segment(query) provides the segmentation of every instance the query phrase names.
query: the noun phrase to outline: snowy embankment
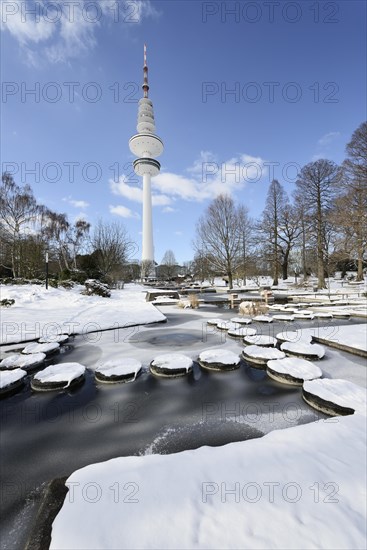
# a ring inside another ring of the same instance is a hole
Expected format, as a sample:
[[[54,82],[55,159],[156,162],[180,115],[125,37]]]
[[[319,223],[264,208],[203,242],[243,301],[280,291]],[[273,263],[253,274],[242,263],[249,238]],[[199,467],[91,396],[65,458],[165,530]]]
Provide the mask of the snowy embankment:
[[[165,316],[150,303],[145,302],[144,287],[137,285],[128,285],[122,290],[113,290],[110,298],[104,298],[97,296],[87,296],[80,294],[84,287],[77,286],[70,290],[49,288],[49,289],[35,285],[14,286],[6,285],[0,288],[2,298],[11,298],[15,300],[15,304],[8,308],[1,308],[1,329],[0,344],[9,344],[34,340],[54,333],[77,334],[85,334],[102,330],[111,329],[158,322],[166,320]]]
[[[226,548],[259,549],[267,548],[288,549],[363,549],[366,543],[366,417],[360,413],[353,416],[334,418],[270,433],[262,438],[215,448],[205,447],[176,454],[124,457],[85,467],[73,473],[67,481],[69,491],[62,508],[53,524],[51,549],[168,549],[222,549]]]
[[[361,351],[367,352],[367,324],[352,324],[354,325],[328,326],[316,326],[312,328],[301,329],[297,331],[301,339],[311,336],[326,344],[337,344]]]

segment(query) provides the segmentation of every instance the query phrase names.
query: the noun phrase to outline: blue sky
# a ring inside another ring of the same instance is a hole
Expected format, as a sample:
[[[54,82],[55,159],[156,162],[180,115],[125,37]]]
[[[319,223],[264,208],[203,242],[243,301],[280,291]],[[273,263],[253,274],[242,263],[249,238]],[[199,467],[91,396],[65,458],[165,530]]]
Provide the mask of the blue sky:
[[[345,147],[353,132],[366,117],[366,3],[361,1],[316,2],[304,0],[300,2],[262,1],[253,2],[100,0],[48,1],[2,0],[2,106],[1,151],[2,170],[8,169],[19,184],[30,183],[38,199],[52,209],[67,213],[71,221],[82,216],[93,224],[98,218],[120,220],[141,247],[141,182],[132,172],[128,140],[136,131],[137,101],[141,97],[143,44],[147,42],[150,92],[154,105],[157,133],[164,140],[165,150],[160,159],[162,171],[152,182],[155,258],[160,262],[166,249],[172,249],[179,262],[190,260],[194,253],[192,246],[196,222],[213,198],[222,192],[230,193],[237,202],[245,204],[254,218],[261,214],[270,180],[275,176],[291,194],[298,168],[313,160],[324,157],[339,163],[343,160]]]

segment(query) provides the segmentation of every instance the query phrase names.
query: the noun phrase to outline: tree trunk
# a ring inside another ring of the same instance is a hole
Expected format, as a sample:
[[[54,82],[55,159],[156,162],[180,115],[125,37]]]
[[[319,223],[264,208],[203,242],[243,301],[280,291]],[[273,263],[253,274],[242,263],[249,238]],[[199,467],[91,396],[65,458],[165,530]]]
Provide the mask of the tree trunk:
[[[358,253],[357,268],[357,281],[363,281],[363,246],[361,240],[362,239],[358,239],[358,248],[357,255]]]
[[[318,195],[317,206],[317,258],[318,280],[318,289],[322,289],[326,288],[325,283],[325,277],[324,270],[325,272],[324,259],[323,243],[322,224],[322,219],[321,200],[320,191]]]
[[[233,276],[231,271],[229,271],[227,272],[228,280],[228,285],[229,289],[233,289]]]
[[[289,252],[286,252],[283,259],[282,268],[282,276],[283,280],[289,279],[288,278],[288,264]]]

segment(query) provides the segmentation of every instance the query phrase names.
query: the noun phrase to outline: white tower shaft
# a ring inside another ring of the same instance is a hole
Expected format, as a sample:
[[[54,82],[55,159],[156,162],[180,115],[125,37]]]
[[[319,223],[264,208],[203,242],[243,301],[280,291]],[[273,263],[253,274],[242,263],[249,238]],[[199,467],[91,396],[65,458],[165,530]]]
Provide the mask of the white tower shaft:
[[[143,231],[142,250],[142,261],[154,261],[153,233],[152,212],[151,185],[151,176],[147,173],[143,173],[143,226],[142,233]]]
[[[162,154],[163,150],[163,142],[155,133],[155,122],[152,102],[148,97],[149,88],[148,81],[148,71],[146,51],[146,47],[144,44],[144,63],[143,72],[144,78],[142,87],[143,91],[143,96],[139,101],[137,129],[138,133],[131,137],[129,141],[129,146],[131,151],[137,158],[134,162],[134,169],[135,173],[143,178],[143,216],[142,239],[142,261],[154,262],[153,230],[152,211],[151,184],[151,178],[157,175],[160,170],[160,163],[154,158]]]

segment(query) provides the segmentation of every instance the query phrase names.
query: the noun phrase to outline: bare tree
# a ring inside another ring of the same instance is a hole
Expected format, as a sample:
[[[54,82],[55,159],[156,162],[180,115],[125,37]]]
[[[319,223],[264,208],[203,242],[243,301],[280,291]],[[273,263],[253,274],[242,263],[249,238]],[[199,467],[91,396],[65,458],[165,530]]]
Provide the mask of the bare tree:
[[[154,261],[152,260],[142,260],[141,265],[141,278],[142,280],[146,279],[150,277],[155,277],[156,269],[156,265]]]
[[[353,134],[350,142],[346,145],[347,158],[343,164],[343,177],[341,181],[342,194],[336,202],[336,217],[339,226],[343,231],[345,240],[349,242],[350,249],[357,261],[357,281],[363,281],[363,263],[367,248],[367,122],[364,122],[357,128]],[[349,216],[344,216],[347,211]]]
[[[114,276],[116,277],[121,268],[136,251],[137,247],[130,239],[125,228],[122,224],[115,222],[104,222],[100,219],[96,225],[91,240],[91,242],[96,261],[96,264],[103,278]]]
[[[164,279],[169,280],[176,276],[177,270],[177,262],[173,251],[169,249],[165,253],[162,259],[160,266],[160,274]]]
[[[1,246],[5,248],[6,253],[2,258],[4,267],[11,269],[14,278],[23,275],[22,242],[33,229],[37,223],[38,216],[41,214],[43,207],[38,204],[29,185],[22,187],[18,186],[10,174],[4,173],[2,176],[2,183],[0,189],[0,218],[1,234],[3,242]]]
[[[233,288],[233,276],[238,266],[242,240],[241,237],[241,219],[238,207],[236,207],[232,198],[227,195],[219,195],[209,206],[203,216],[199,219],[196,229],[197,237],[196,242],[199,247],[208,258],[215,270],[225,274],[228,278],[229,288]]]
[[[288,204],[288,207],[283,209],[279,220],[278,233],[278,239],[279,259],[282,272],[282,277],[285,281],[288,277],[288,270],[290,254],[294,245],[302,233],[302,225],[298,217],[298,213],[296,208]]]
[[[238,270],[238,274],[242,277],[243,281],[243,285],[246,286],[246,281],[249,274],[249,264],[252,258],[252,250],[254,242],[253,239],[254,235],[253,234],[254,224],[253,220],[249,217],[249,213],[248,208],[242,205],[238,207],[238,213],[240,225],[241,239],[241,245],[240,264]]]
[[[273,285],[278,285],[279,281],[280,260],[279,237],[280,221],[284,216],[285,211],[289,208],[289,204],[288,197],[283,187],[279,182],[280,181],[274,179],[271,183],[268,190],[265,206],[262,216],[261,224],[259,228],[261,233],[265,235],[269,249],[269,254],[273,275]]]
[[[300,198],[300,202],[304,205],[306,215],[309,217],[316,238],[317,260],[318,288],[320,289],[325,288],[325,241],[324,237],[325,233],[325,226],[328,214],[336,197],[341,175],[341,169],[333,162],[326,159],[320,159],[306,165],[301,169],[296,182],[297,190],[297,194]]]

